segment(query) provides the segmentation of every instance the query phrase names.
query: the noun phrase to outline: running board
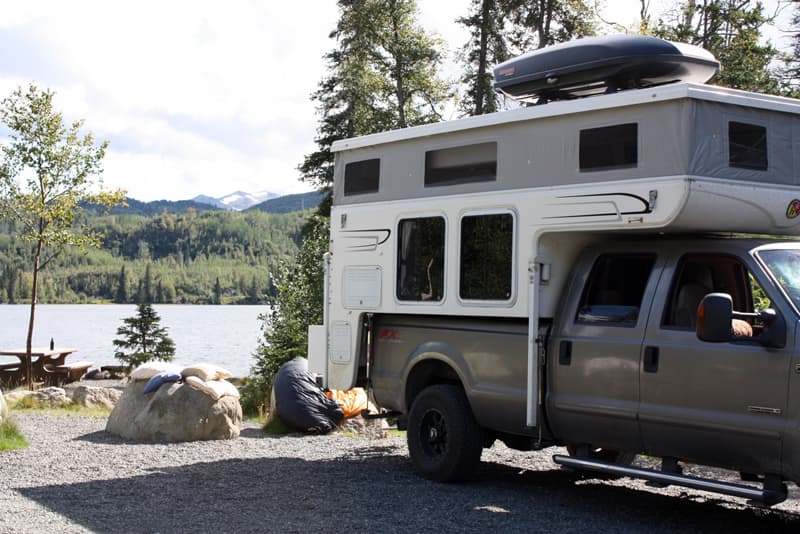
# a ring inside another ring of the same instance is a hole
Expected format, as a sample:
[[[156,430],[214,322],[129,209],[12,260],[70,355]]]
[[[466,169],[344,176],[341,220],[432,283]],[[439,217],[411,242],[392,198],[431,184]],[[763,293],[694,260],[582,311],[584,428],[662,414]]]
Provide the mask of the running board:
[[[669,485],[675,485],[744,498],[771,506],[787,499],[787,489],[783,483],[778,484],[778,489],[761,489],[751,486],[689,476],[685,475],[647,469],[606,463],[588,459],[562,455],[554,455],[553,460],[556,464],[580,470],[590,470],[620,476],[642,479]]]

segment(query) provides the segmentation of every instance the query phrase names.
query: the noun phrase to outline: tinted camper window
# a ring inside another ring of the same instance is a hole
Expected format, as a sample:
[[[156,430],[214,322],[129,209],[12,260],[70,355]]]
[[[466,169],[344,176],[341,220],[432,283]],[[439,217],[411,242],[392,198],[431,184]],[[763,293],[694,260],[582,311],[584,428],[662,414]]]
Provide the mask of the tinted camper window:
[[[731,121],[728,126],[729,148],[729,165],[733,167],[757,170],[767,170],[768,166],[767,153],[767,129],[762,126]]]
[[[344,196],[378,192],[379,188],[380,158],[347,163],[345,167],[344,192]]]
[[[441,301],[443,297],[444,284],[445,221],[443,217],[427,217],[401,220],[398,226],[397,280],[396,293],[398,299],[408,301]]]
[[[464,216],[461,221],[460,266],[460,298],[465,299],[490,300],[510,300],[512,291],[514,222],[511,213]]]
[[[491,142],[443,149],[427,151],[425,155],[425,187],[442,186],[495,180],[497,164],[497,142]]]
[[[581,171],[596,171],[632,167],[636,167],[638,160],[638,123],[633,123],[581,130],[579,140],[579,166]]]

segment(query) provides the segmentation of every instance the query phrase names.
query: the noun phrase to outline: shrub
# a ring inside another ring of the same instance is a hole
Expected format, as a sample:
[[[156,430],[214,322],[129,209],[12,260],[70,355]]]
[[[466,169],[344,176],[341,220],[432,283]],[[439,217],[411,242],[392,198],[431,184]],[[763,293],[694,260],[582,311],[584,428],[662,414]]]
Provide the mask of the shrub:
[[[0,425],[0,451],[7,451],[20,449],[28,446],[27,440],[25,438],[14,421],[9,418],[5,418]]]

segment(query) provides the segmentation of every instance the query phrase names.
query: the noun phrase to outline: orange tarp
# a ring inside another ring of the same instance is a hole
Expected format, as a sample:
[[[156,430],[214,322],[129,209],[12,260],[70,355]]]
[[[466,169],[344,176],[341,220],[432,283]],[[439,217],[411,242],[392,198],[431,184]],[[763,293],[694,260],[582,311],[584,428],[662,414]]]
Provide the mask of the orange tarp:
[[[340,407],[346,419],[360,415],[362,411],[368,409],[368,401],[366,393],[363,388],[354,388],[346,391],[340,390],[330,390],[325,393],[327,397],[336,400]]]

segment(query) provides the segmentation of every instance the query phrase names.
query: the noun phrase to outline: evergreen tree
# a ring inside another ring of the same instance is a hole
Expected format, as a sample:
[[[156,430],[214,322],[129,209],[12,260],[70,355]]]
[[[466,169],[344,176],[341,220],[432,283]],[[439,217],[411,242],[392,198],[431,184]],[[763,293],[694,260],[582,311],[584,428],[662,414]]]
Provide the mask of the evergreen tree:
[[[589,2],[582,0],[500,0],[502,9],[510,24],[508,41],[512,56],[551,45],[594,34],[594,12]]]
[[[123,319],[123,325],[118,328],[117,333],[118,339],[113,340],[113,344],[116,348],[114,356],[129,368],[133,368],[152,360],[169,361],[173,359],[175,351],[174,342],[167,336],[167,328],[160,326],[160,319],[151,304],[142,302],[137,305],[137,316]]]
[[[307,156],[299,168],[305,181],[325,191],[330,191],[333,177],[333,156],[329,149],[335,140],[436,121],[439,117],[439,109],[447,95],[444,84],[435,76],[440,57],[436,49],[439,43],[424,32],[416,22],[416,2],[409,0],[339,0],[340,18],[332,35],[338,46],[326,56],[329,71],[312,97],[319,103],[318,111],[321,116],[316,151]],[[264,318],[264,337],[257,351],[256,371],[264,381],[270,381],[280,364],[298,355],[305,356],[308,324],[319,324],[322,319],[322,256],[328,249],[328,219],[330,204],[329,199],[304,228],[301,249],[295,264],[282,263],[276,283],[277,295],[273,312]]]
[[[791,45],[788,53],[784,55],[783,66],[779,71],[780,82],[782,89],[782,93],[790,97],[800,98],[800,3],[795,3],[789,31],[791,38]]]
[[[215,282],[213,292],[213,304],[221,304],[222,296],[222,291],[220,281],[217,275]]]
[[[140,296],[140,301],[142,300],[147,303],[152,303],[153,301],[152,280],[151,265],[149,262],[146,264],[145,273],[142,289],[142,293]]]
[[[121,304],[129,302],[128,301],[127,276],[124,264],[121,268],[118,280],[118,285],[114,300],[115,303]]]
[[[654,35],[666,39],[698,45],[712,52],[721,63],[721,71],[711,82],[716,84],[739,89],[768,93],[779,93],[780,87],[777,78],[770,71],[771,64],[778,56],[778,51],[770,43],[762,44],[762,30],[771,20],[765,13],[763,5],[759,2],[754,3],[747,0],[705,0],[701,3],[694,0],[686,0],[680,4],[679,15],[669,22],[659,20],[654,30]]]
[[[469,15],[456,20],[470,31],[469,41],[464,45],[459,55],[465,70],[461,80],[466,87],[464,97],[460,104],[461,111],[466,115],[479,115],[497,111],[499,94],[493,90],[491,67],[504,61],[509,57],[503,29],[505,22],[505,14],[499,5],[503,0],[472,0]]]

